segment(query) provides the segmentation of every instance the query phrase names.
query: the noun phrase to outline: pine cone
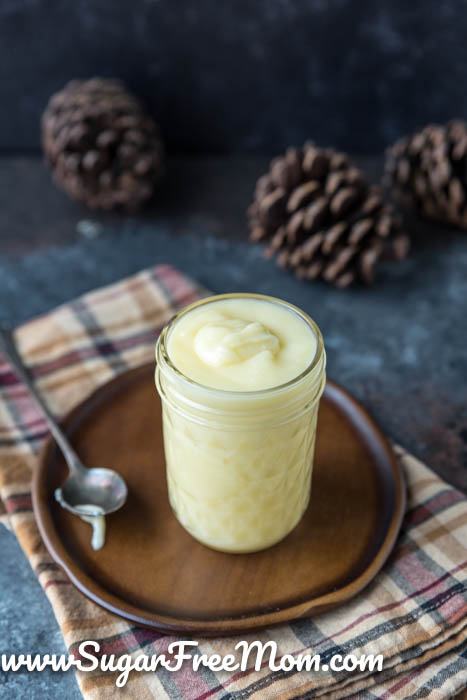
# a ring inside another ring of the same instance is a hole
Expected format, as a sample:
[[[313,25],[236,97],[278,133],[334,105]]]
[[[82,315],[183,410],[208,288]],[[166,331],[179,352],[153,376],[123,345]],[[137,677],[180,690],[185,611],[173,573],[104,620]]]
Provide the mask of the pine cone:
[[[394,215],[390,206],[384,204],[381,189],[377,186],[367,184],[361,172],[354,166],[346,155],[330,149],[321,149],[307,142],[301,149],[288,149],[286,153],[272,161],[269,172],[257,181],[254,200],[248,211],[251,231],[251,241],[268,241],[267,255],[277,255],[278,265],[293,269],[298,277],[310,279],[321,278],[339,287],[345,287],[355,281],[373,282],[374,263],[382,256],[400,259],[406,256],[408,248],[408,238],[400,232],[400,222]]]
[[[401,139],[387,149],[385,167],[385,184],[391,188],[396,198],[416,210],[425,217],[467,229],[467,123],[457,120],[444,125],[427,125],[420,131]]]
[[[163,174],[163,150],[156,124],[147,114],[138,100],[126,91],[118,81],[100,78],[94,78],[86,81],[71,81],[50,99],[42,118],[42,142],[46,159],[52,168],[54,180],[74,199],[86,203],[90,208],[108,210],[116,208],[134,209],[150,198]]]

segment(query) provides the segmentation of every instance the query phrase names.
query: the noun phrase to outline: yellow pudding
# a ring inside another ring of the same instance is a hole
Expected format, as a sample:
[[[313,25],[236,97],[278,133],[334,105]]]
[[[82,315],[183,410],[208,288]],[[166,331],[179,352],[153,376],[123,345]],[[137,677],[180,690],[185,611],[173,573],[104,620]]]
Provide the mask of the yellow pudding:
[[[168,336],[168,355],[177,369],[190,379],[207,387],[230,391],[255,391],[279,386],[295,378],[306,369],[316,354],[317,338],[311,326],[300,316],[284,305],[262,299],[241,297],[237,298],[224,298],[193,308],[191,312],[182,315]]]
[[[80,512],[81,519],[92,526],[92,532],[91,545],[94,550],[99,550],[105,545],[105,538],[106,526],[104,512],[101,507],[91,504],[79,504],[77,507]]]
[[[208,546],[228,552],[251,552],[271,546],[287,535],[301,519],[309,500],[318,405],[325,381],[325,353],[319,329],[307,315],[286,302],[260,295],[236,294],[209,298],[190,306],[175,316],[162,333],[157,344],[156,382],[163,402],[163,426],[169,496],[172,507],[180,523],[197,539]]]

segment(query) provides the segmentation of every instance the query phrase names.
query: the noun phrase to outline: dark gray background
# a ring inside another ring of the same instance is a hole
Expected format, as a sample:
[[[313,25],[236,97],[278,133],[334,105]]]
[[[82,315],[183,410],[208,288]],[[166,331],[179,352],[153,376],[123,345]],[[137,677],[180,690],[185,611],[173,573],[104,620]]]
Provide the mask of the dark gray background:
[[[359,153],[376,153],[401,134],[429,121],[467,116],[467,5],[465,0],[239,0],[224,3],[213,0],[133,0],[126,2],[107,0],[1,0],[0,9],[0,149],[36,149],[39,143],[39,118],[49,96],[71,78],[98,75],[119,77],[146,100],[159,121],[171,152],[274,152],[294,142],[297,146],[306,138]]]

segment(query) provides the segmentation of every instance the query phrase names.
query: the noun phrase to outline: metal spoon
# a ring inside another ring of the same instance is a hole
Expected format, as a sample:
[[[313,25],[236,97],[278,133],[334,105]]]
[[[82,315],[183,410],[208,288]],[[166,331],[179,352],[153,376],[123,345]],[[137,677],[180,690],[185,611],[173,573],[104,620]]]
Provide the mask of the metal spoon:
[[[86,468],[77,455],[40,394],[36,388],[29,372],[25,366],[18,352],[11,329],[6,324],[0,324],[0,351],[14,368],[17,375],[29,391],[44,414],[50,430],[62,452],[70,471],[69,476],[61,488],[56,489],[55,496],[61,506],[78,515],[83,515],[83,509],[79,506],[88,506],[85,514],[90,515],[89,506],[96,506],[95,515],[105,515],[115,511],[123,506],[127,497],[127,487],[125,481],[119,474],[112,470],[101,468]]]

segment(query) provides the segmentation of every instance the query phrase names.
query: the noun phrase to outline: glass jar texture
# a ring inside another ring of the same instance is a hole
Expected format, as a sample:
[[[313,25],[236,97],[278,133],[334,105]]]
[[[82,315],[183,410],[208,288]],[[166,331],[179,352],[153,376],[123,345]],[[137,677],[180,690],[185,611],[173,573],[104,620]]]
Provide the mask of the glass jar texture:
[[[280,541],[298,524],[309,503],[319,400],[325,385],[325,354],[321,334],[315,323],[304,313],[290,304],[270,297],[240,294],[219,296],[198,302],[177,314],[163,331],[157,343],[156,384],[162,400],[163,429],[169,499],[177,519],[191,535],[207,546],[227,552],[251,552],[266,548]],[[316,337],[316,352],[305,371],[290,381],[277,387],[255,391],[228,391],[215,389],[198,384],[182,374],[172,363],[167,350],[170,333],[182,315],[201,305],[232,298],[254,298],[285,306],[309,325]]]

